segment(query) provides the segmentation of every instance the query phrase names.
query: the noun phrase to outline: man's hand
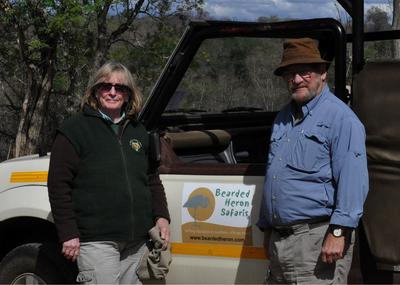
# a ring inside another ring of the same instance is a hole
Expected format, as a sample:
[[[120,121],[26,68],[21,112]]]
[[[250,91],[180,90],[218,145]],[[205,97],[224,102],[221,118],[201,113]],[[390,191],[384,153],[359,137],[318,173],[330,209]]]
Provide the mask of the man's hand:
[[[166,241],[165,242],[164,245],[166,249],[166,247],[169,242],[170,238],[170,234],[169,223],[167,219],[161,217],[157,219],[156,224],[160,230],[161,236],[162,239]]]
[[[335,262],[339,259],[343,258],[343,254],[345,245],[345,237],[343,236],[339,237],[335,237],[332,233],[328,233],[324,241],[321,252],[321,257],[323,262],[328,263],[333,263]]]
[[[79,238],[73,238],[73,239],[63,242],[62,251],[62,253],[68,260],[75,261],[79,255],[80,251],[80,242]]]

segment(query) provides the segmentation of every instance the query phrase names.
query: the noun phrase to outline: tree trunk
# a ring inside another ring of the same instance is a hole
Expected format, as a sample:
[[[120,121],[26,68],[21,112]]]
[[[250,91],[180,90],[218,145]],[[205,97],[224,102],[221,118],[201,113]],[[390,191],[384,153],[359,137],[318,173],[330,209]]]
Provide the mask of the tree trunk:
[[[30,98],[34,97],[33,93],[34,93],[36,88],[33,86],[35,82],[32,77],[33,73],[29,68],[26,68],[25,92],[20,114],[20,118],[17,132],[15,142],[14,152],[14,157],[19,157],[21,154],[23,149],[25,148],[26,140],[25,130],[28,129],[29,121],[29,114]]]
[[[48,108],[48,102],[52,86],[52,83],[54,75],[54,67],[49,67],[39,86],[37,85],[33,75],[33,70],[30,70],[29,75],[29,79],[25,96],[21,112],[20,121],[17,133],[15,147],[15,157],[37,153],[40,148],[42,136],[41,135]]]
[[[393,30],[397,30],[400,29],[400,0],[393,0],[393,17],[392,28]],[[400,59],[400,40],[393,40],[393,58],[396,59]]]

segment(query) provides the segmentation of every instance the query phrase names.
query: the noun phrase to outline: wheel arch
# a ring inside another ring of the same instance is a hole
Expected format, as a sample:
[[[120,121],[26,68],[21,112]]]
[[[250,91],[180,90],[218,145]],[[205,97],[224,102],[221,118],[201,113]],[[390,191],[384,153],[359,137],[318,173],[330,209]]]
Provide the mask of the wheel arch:
[[[0,222],[0,232],[3,233],[0,237],[0,262],[6,254],[16,247],[28,243],[39,243],[50,242],[57,243],[58,241],[56,229],[54,224],[47,220],[41,218],[26,216],[19,217],[15,217],[4,220]]]

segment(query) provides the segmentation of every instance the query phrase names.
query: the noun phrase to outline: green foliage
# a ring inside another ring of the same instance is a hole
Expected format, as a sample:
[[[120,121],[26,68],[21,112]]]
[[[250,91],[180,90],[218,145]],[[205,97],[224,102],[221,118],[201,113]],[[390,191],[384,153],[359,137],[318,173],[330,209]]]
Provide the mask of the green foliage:
[[[184,23],[178,21],[173,23],[166,21],[165,23],[154,26],[152,31],[149,31],[143,39],[142,44],[133,48],[125,49],[125,53],[118,50],[119,55],[125,54],[131,69],[138,77],[138,81],[143,91],[144,97],[147,97],[151,89],[156,81],[169,57],[179,40],[184,28]],[[143,25],[148,25],[149,23],[144,22]],[[109,54],[114,58],[115,54]]]
[[[28,43],[28,47],[30,51],[40,50],[42,49],[49,48],[49,45],[44,42],[43,42],[38,39],[31,39]]]
[[[182,94],[183,98],[179,106],[170,106],[171,108],[198,109],[214,112],[232,108],[243,107],[259,108],[270,111],[275,111],[288,101],[288,93],[280,78],[274,76],[272,72],[279,62],[281,54],[282,40],[278,39],[269,39],[230,38],[226,39],[210,39],[203,42],[190,67],[178,89],[178,93]]]
[[[201,7],[203,0],[175,0],[128,1],[116,0],[112,1],[96,0],[0,0],[0,32],[2,36],[0,43],[0,133],[8,132],[9,138],[15,138],[17,131],[28,133],[31,119],[35,116],[37,100],[47,100],[46,109],[41,112],[43,123],[37,122],[37,126],[44,126],[40,132],[45,144],[50,147],[55,128],[63,119],[76,110],[89,78],[95,69],[107,59],[118,60],[129,66],[133,72],[138,72],[139,84],[148,89],[153,85],[164,63],[178,40],[183,29],[181,21],[171,20],[178,11],[190,13]],[[11,126],[5,124],[2,116],[26,118],[25,129],[19,129],[17,120],[13,120]],[[0,160],[4,158],[4,154],[9,145],[2,140],[0,144]],[[23,100],[27,100],[29,108],[22,114],[20,109]],[[2,100],[4,93],[13,101],[13,107],[8,100]],[[37,138],[28,138],[34,141],[41,141]],[[40,99],[49,95],[48,99]],[[50,94],[46,95],[46,88]]]

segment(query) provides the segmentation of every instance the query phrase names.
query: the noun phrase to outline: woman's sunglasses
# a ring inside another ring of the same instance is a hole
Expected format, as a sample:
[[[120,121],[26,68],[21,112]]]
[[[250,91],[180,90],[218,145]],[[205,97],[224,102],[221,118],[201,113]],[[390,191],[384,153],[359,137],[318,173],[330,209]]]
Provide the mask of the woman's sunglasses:
[[[95,89],[101,92],[110,92],[113,86],[115,89],[115,91],[116,93],[128,95],[133,93],[131,89],[127,86],[122,84],[115,84],[102,82],[95,85]]]

